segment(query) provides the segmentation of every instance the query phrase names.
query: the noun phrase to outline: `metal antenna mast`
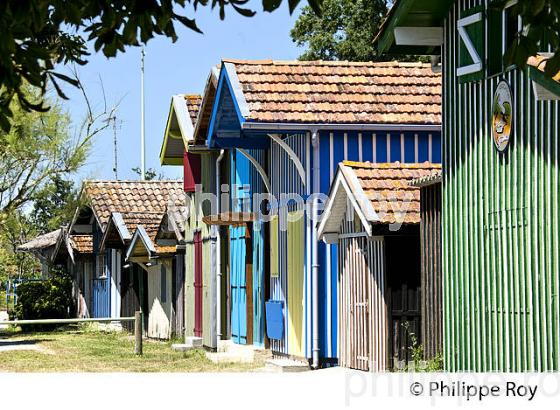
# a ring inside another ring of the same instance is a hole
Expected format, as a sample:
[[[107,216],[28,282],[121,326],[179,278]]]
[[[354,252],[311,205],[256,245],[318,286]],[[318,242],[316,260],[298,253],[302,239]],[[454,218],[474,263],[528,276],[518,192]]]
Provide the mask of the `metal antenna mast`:
[[[142,47],[141,54],[141,179],[145,181],[145,118],[144,85],[144,66],[145,52],[144,47]]]
[[[116,114],[109,119],[113,121],[113,130],[114,158],[113,171],[115,176],[115,180],[118,180],[118,153],[117,148],[118,150],[117,133],[117,119]],[[119,130],[120,128],[120,122],[119,124]]]

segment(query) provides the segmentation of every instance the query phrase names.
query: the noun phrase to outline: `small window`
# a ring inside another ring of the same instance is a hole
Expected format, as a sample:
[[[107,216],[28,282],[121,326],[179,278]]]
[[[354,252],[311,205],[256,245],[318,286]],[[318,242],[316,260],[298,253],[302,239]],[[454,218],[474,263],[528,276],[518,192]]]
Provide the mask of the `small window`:
[[[488,15],[488,58],[488,67],[487,74],[489,77],[499,74],[512,67],[504,67],[503,58],[509,46],[514,40],[520,28],[519,17],[513,12],[513,8],[518,2],[514,0],[507,3],[503,10],[490,9]]]
[[[160,288],[161,292],[160,299],[161,303],[166,303],[167,301],[167,270],[165,266],[166,265],[161,264],[161,277]]]

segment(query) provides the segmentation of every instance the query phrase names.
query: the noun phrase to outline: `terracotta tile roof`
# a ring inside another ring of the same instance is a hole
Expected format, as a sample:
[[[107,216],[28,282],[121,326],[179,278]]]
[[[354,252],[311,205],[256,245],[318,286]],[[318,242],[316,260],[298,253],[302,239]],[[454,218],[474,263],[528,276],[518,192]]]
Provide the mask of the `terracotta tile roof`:
[[[196,124],[197,119],[200,108],[202,101],[202,96],[198,95],[184,95],[184,96],[190,117],[193,125]]]
[[[171,199],[173,203],[181,204],[184,196],[182,181],[93,181],[84,181],[83,194],[102,225],[104,229],[112,212],[131,213],[139,214],[160,213],[160,219]]]
[[[417,124],[441,124],[441,74],[433,72],[429,64],[388,62],[375,63],[331,62],[316,61],[312,62],[293,61],[285,62],[268,60],[261,61],[223,60],[234,64],[237,75],[250,111],[247,121],[264,122],[340,123]]]
[[[420,191],[418,187],[413,186],[409,183],[416,179],[431,175],[441,170],[441,165],[425,162],[420,164],[386,163],[376,163],[344,161],[345,171],[349,170],[355,175],[362,190],[380,219],[377,223],[386,224],[400,223],[407,224],[420,224]]]
[[[156,232],[163,216],[163,212],[125,212],[121,214],[124,222],[130,234],[132,235],[138,226],[141,225],[149,232],[155,228]]]
[[[441,183],[442,179],[442,171],[440,170],[436,170],[431,173],[422,177],[413,180],[409,183],[412,185],[420,188],[436,184]]]
[[[80,253],[89,254],[93,253],[93,238],[92,234],[70,234],[70,243],[73,249]]]

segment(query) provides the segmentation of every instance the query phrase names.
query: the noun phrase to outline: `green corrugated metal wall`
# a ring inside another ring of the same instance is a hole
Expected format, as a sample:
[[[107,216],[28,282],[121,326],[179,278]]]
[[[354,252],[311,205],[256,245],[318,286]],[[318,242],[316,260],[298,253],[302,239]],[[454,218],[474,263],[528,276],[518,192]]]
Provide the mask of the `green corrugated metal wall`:
[[[445,368],[451,371],[469,370],[492,371],[559,370],[559,234],[559,123],[560,109],[558,102],[537,102],[526,74],[518,70],[507,71],[503,76],[459,85],[455,74],[458,38],[455,24],[460,11],[487,2],[481,1],[458,1],[452,8],[445,25],[444,70],[444,119],[443,246],[444,350]],[[499,79],[506,79],[512,88],[514,101],[514,123],[513,140],[503,155],[495,149],[490,130],[490,117],[493,94]]]

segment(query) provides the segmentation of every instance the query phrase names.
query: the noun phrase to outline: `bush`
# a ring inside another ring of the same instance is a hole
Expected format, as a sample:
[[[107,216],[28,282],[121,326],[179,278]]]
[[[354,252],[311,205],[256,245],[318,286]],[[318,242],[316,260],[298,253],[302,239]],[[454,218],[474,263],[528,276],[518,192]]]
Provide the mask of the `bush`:
[[[19,285],[17,290],[18,298],[15,308],[15,314],[18,319],[22,320],[45,319],[62,319],[69,318],[74,309],[72,294],[72,279],[67,274],[56,273],[49,280],[24,282]],[[45,329],[57,327],[55,325],[32,325],[24,327],[25,330],[32,329]]]

